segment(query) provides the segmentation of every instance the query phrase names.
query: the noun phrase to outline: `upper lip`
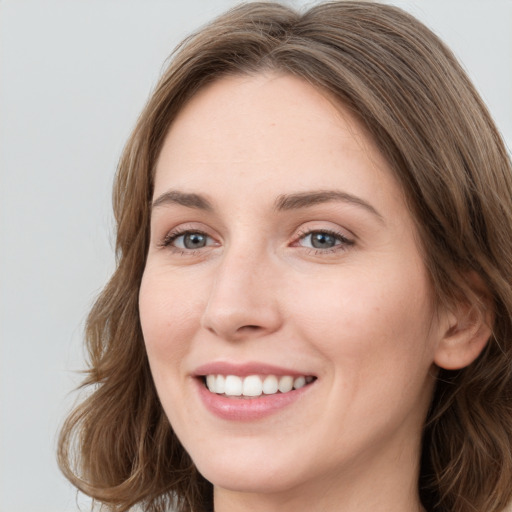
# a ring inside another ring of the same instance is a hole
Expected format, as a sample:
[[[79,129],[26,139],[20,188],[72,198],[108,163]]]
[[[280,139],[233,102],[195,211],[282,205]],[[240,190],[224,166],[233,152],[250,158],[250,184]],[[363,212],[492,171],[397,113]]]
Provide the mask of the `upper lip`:
[[[198,377],[208,375],[234,375],[242,377],[253,375],[265,375],[288,376],[296,377],[303,376],[315,376],[311,373],[260,362],[233,363],[218,361],[204,364],[196,368],[193,372],[193,376]]]

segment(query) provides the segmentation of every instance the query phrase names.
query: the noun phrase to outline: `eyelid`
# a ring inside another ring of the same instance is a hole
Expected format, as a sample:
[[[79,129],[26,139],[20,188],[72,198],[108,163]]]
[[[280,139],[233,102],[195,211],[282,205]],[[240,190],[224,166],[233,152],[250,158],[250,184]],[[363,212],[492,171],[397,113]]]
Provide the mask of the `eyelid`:
[[[316,221],[301,225],[295,232],[289,245],[291,247],[296,247],[317,254],[324,254],[342,251],[355,244],[356,237],[351,232],[332,223],[323,223]],[[165,249],[184,255],[192,255],[196,253],[203,252],[213,247],[221,245],[216,236],[212,234],[210,229],[201,223],[190,222],[188,223],[180,224],[166,232],[159,240],[156,245],[160,248]],[[309,247],[300,243],[307,237],[316,233],[323,233],[335,238],[336,242],[332,247]],[[200,234],[207,238],[207,243],[203,246],[195,248],[179,247],[172,242],[188,234]]]
[[[354,236],[338,226],[328,227],[324,225],[306,225],[301,227],[293,236],[293,241],[291,244],[292,247],[298,247],[315,255],[323,255],[345,251],[351,246],[355,244],[355,236]],[[322,248],[310,247],[302,245],[301,241],[315,233],[322,233],[333,237],[338,241],[332,247]]]
[[[331,222],[321,222],[314,221],[310,222],[307,222],[301,225],[295,232],[293,239],[304,237],[312,233],[318,233],[318,232],[330,234],[345,240],[345,241],[354,243],[357,239],[356,235],[349,230]]]
[[[200,231],[194,230],[187,230],[187,231],[168,234],[165,238],[163,244],[167,247],[171,246],[177,249],[184,251],[192,251],[215,245],[210,243],[206,243],[205,246],[194,249],[185,247],[181,247],[172,244],[176,242],[176,241],[187,236],[192,234],[204,236],[207,239],[214,240],[211,236],[206,233]]]
[[[164,236],[160,238],[156,245],[160,248],[174,250],[181,253],[191,254],[202,249],[209,248],[218,244],[215,236],[210,233],[210,230],[202,226],[200,226],[196,223],[184,223],[186,224],[181,224],[167,231]],[[173,246],[173,242],[180,237],[189,234],[200,234],[215,242],[214,244],[209,243],[206,246],[195,249],[191,249]]]

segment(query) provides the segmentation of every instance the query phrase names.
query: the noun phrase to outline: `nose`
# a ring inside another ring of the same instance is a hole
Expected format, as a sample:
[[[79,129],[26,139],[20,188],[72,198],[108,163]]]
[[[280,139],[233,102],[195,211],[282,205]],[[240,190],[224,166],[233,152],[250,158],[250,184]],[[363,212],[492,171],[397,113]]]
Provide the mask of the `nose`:
[[[215,275],[212,281],[208,300],[201,319],[202,327],[219,337],[229,341],[237,341],[256,338],[270,334],[276,331],[281,327],[282,320],[278,305],[277,269],[263,255],[249,254],[234,251],[230,254],[226,253],[215,270]]]

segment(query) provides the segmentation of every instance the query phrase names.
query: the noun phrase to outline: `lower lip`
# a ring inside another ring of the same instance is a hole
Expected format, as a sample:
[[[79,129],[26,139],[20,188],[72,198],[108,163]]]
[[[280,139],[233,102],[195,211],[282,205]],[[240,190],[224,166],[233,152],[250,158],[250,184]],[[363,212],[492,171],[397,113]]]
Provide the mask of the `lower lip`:
[[[233,421],[252,421],[264,418],[278,412],[301,399],[313,384],[309,384],[299,389],[284,393],[278,393],[271,395],[262,395],[256,398],[230,398],[210,392],[200,379],[195,379],[197,384],[200,397],[203,403],[208,410],[216,416],[222,419]]]

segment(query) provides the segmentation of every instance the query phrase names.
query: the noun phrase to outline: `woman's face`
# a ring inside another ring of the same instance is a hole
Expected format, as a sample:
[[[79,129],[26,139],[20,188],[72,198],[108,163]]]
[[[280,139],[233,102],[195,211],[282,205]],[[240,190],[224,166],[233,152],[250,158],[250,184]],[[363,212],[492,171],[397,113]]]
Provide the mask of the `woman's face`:
[[[382,471],[416,471],[422,427],[433,388],[432,363],[442,327],[435,317],[431,287],[418,247],[413,222],[400,189],[383,157],[352,115],[309,84],[292,76],[270,74],[224,78],[201,90],[181,112],[168,133],[157,165],[148,257],[140,292],[140,317],[152,374],[164,409],[178,437],[203,475],[218,488],[250,492],[279,492],[306,485],[382,475]]]

